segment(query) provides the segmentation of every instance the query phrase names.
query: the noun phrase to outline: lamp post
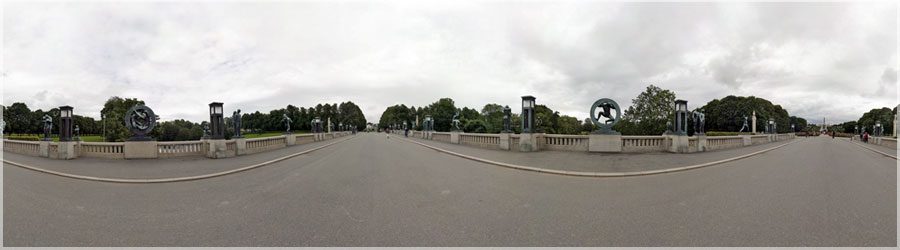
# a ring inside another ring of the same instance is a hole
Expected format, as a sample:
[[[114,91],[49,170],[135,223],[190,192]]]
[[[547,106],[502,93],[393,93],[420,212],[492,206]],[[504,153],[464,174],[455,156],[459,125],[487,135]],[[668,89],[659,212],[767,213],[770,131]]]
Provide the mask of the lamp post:
[[[224,126],[223,107],[223,103],[217,102],[213,102],[209,104],[210,112],[210,120],[211,134],[210,139],[224,139]]]
[[[534,133],[535,107],[535,97],[531,96],[522,96],[522,133]]]
[[[105,127],[105,114],[101,113],[101,121],[103,125],[103,141],[105,142],[107,141]]]
[[[687,100],[675,100],[675,134],[680,135],[686,135],[687,121]]]
[[[768,133],[773,134],[775,133],[774,129],[775,127],[775,123],[774,118],[769,118],[768,120],[768,124],[767,131]]]
[[[431,126],[431,122],[432,118],[431,115],[425,115],[423,126],[425,131],[430,131],[432,130]]]
[[[60,123],[59,132],[59,141],[71,141],[73,132],[72,131],[73,122],[72,118],[73,112],[73,107],[69,106],[60,106],[59,109],[59,115]]]
[[[880,120],[877,120],[875,126],[874,132],[875,130],[875,136],[882,136],[882,125]]]

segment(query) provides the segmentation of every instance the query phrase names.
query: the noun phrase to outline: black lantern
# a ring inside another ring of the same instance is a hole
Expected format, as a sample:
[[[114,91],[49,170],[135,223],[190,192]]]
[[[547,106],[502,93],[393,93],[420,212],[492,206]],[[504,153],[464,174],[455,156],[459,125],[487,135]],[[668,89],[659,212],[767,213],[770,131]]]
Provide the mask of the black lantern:
[[[218,102],[214,102],[209,104],[210,112],[210,139],[224,139],[224,126],[223,107],[223,103]]]
[[[775,122],[774,118],[769,118],[768,121],[768,125],[767,129],[770,134],[774,134],[775,132]]]
[[[59,118],[60,122],[59,133],[59,141],[72,141],[73,130],[73,107],[69,106],[60,106],[59,109]]]
[[[675,100],[675,134],[680,135],[686,135],[688,109],[686,100]]]
[[[534,133],[535,109],[535,97],[531,96],[522,96],[522,133]]]

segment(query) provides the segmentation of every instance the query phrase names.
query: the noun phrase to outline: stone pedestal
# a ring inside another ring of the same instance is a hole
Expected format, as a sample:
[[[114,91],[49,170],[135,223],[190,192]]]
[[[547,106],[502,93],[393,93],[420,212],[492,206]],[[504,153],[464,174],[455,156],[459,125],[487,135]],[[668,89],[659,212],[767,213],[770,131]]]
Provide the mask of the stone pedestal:
[[[207,140],[208,151],[205,155],[209,158],[216,159],[226,158],[226,141],[222,139],[218,139],[214,140],[210,139],[212,140]]]
[[[235,141],[235,145],[236,155],[245,155],[247,154],[246,143],[246,139],[244,138],[236,138]]]
[[[77,155],[75,151],[75,145],[79,142],[75,141],[62,141],[57,144],[59,145],[58,146],[57,159],[68,160],[77,158]]]
[[[698,136],[697,134],[697,147],[696,152],[704,152],[708,151],[708,146],[707,135],[703,134],[699,134]]]
[[[125,159],[149,159],[158,158],[158,152],[157,141],[125,141],[123,149]]]
[[[39,156],[42,157],[49,157],[49,146],[52,141],[49,141],[43,140],[39,142]]]
[[[499,144],[500,149],[505,150],[510,150],[510,133],[500,133],[499,136],[500,141]]]
[[[621,134],[618,133],[614,134],[589,134],[589,152],[622,152],[622,143]]]
[[[519,152],[535,152],[540,150],[538,143],[538,135],[533,133],[521,133],[519,141]]]
[[[287,134],[283,135],[285,136],[286,145],[289,146],[295,145],[296,143],[296,136],[292,134]]]
[[[743,146],[748,146],[752,145],[752,139],[751,135],[741,135],[741,136],[743,140]]]
[[[686,135],[669,135],[669,140],[672,141],[672,144],[669,148],[669,152],[678,153],[688,153],[689,151],[689,137]]]
[[[454,131],[452,132],[450,132],[450,139],[451,143],[458,144],[459,144],[459,138],[460,132]]]

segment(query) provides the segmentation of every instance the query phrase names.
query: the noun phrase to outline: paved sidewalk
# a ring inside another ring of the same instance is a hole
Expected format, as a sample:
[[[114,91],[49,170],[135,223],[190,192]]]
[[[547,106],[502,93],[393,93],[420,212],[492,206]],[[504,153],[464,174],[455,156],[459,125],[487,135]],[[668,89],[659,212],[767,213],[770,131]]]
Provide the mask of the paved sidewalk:
[[[744,155],[785,144],[802,138],[758,145],[701,153],[679,154],[664,152],[642,153],[600,153],[557,151],[543,151],[526,153],[522,152],[498,150],[442,142],[417,138],[401,137],[454,152],[495,161],[531,167],[543,168],[557,170],[591,172],[607,172],[612,173],[657,170],[680,167],[711,162]]]
[[[210,159],[203,156],[193,156],[158,159],[137,159],[133,160],[90,158],[79,158],[71,160],[59,160],[30,156],[7,152],[3,152],[3,159],[39,168],[72,174],[109,178],[136,179],[148,179],[186,177],[220,172],[245,167],[307,150],[334,142],[353,138],[353,135],[330,140],[322,141],[291,146],[284,148],[230,158],[220,159]]]
[[[896,149],[894,149],[887,147],[874,144],[869,144],[863,143],[858,140],[856,140],[850,141],[849,138],[839,138],[842,140],[849,142],[860,144],[874,150],[897,157],[898,153]]]

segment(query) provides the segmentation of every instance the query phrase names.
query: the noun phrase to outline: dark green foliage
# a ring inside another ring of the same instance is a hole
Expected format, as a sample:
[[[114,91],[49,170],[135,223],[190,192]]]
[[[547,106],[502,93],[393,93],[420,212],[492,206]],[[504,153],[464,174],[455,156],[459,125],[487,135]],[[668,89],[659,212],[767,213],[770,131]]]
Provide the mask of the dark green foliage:
[[[881,121],[882,126],[884,129],[883,135],[888,135],[892,134],[893,127],[894,111],[890,108],[885,107],[873,109],[868,112],[864,113],[863,115],[857,122],[860,126],[860,132],[864,131],[873,134],[873,127],[877,121]]]
[[[660,135],[664,133],[666,129],[666,122],[670,120],[674,123],[674,106],[675,96],[674,92],[650,85],[647,89],[632,100],[633,106],[627,108],[624,112],[622,119],[613,129],[625,135]],[[710,117],[707,114],[707,125]]]
[[[126,112],[134,106],[139,104],[144,105],[144,101],[133,98],[125,99],[115,96],[108,99],[104,105],[104,107],[100,113],[105,115],[106,127],[106,140],[113,142],[121,142],[134,135],[125,127],[125,120]],[[159,129],[157,126],[152,133]]]
[[[735,132],[740,130],[746,115],[749,127],[752,127],[752,112],[755,111],[757,118],[757,132],[764,132],[766,123],[770,117],[775,118],[777,133],[784,133],[790,132],[790,117],[787,111],[783,109],[780,105],[774,105],[770,101],[752,96],[748,97],[727,96],[726,98],[712,100],[702,107],[706,115],[706,129],[709,131],[728,131]],[[806,120],[801,120],[804,124]]]

